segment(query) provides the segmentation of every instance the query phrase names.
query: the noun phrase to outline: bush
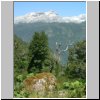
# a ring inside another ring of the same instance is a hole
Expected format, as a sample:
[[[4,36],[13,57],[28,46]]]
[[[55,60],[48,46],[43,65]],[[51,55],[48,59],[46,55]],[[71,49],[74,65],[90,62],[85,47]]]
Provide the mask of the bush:
[[[71,98],[81,98],[86,95],[86,94],[85,90],[86,92],[85,88],[86,86],[84,82],[80,81],[75,81],[73,82],[64,82],[63,84],[63,88],[67,90],[68,92],[68,97]]]

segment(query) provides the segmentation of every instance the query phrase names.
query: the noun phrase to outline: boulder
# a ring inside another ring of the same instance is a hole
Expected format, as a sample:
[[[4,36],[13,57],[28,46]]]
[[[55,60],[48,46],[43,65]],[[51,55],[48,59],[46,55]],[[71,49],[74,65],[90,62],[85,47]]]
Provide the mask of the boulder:
[[[24,83],[25,89],[29,91],[30,92],[35,92],[39,93],[39,92],[43,93],[48,91],[52,91],[55,90],[56,86],[56,78],[53,74],[45,72],[43,73],[35,74],[37,75],[33,76],[29,77],[24,80]]]

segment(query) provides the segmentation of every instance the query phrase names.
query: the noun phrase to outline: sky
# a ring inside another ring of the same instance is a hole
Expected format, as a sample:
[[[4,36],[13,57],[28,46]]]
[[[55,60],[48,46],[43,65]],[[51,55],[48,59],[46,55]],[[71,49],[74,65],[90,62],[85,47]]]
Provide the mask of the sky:
[[[86,2],[14,2],[14,17],[25,15],[25,14],[33,12],[44,12],[52,10],[57,12],[59,15],[64,16],[77,16],[81,14],[86,14]]]

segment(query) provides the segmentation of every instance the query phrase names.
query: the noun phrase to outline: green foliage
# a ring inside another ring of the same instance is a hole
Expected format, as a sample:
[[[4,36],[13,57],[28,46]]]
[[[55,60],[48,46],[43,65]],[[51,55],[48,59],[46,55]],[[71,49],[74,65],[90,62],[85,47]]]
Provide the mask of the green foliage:
[[[85,83],[81,81],[75,80],[77,81],[68,82],[64,82],[63,84],[63,88],[67,90],[68,94],[68,97],[71,98],[81,98],[86,95],[86,94],[85,90],[86,91],[85,87],[86,89]]]
[[[22,74],[24,75],[19,75],[16,77],[16,81],[14,85],[14,97],[21,98],[25,98],[29,97],[30,93],[25,89],[23,82],[26,78],[34,75],[35,74],[31,73],[29,74],[25,74],[27,75]]]
[[[61,70],[60,67],[61,69],[61,64],[57,62],[57,60],[54,55],[52,51],[49,50],[49,54],[45,60],[43,66],[44,66],[42,71],[44,71],[52,73],[56,76],[58,76],[58,75]]]
[[[22,75],[18,75],[16,78],[18,82],[22,82],[23,78],[23,76]]]
[[[27,74],[26,78],[27,76],[27,78],[35,75],[33,74],[35,73],[30,73],[28,74]]]
[[[69,49],[69,57],[68,58],[69,62],[75,61],[79,62],[77,61],[86,62],[86,41],[84,40],[82,41],[80,41],[75,44],[74,47]]]
[[[46,35],[45,36],[45,32],[39,32],[41,33],[36,32],[35,33],[29,47],[29,63],[28,72],[32,72],[33,71],[32,68],[39,71],[40,73],[42,69],[42,66],[44,62],[48,55],[48,39]],[[34,67],[36,68],[33,68]]]
[[[80,78],[85,79],[86,77],[86,42],[85,41],[81,41],[77,43],[74,45],[75,46],[69,49],[69,54],[67,66],[66,72],[69,77],[72,78]]]
[[[14,81],[16,84],[17,78],[16,77],[21,74],[25,74],[26,73],[27,65],[28,67],[27,53],[28,49],[27,51],[27,44],[24,42],[19,38],[15,35],[14,36]]]
[[[14,93],[14,97],[21,98],[28,98],[30,94],[29,92],[25,90],[20,91],[16,91],[15,89]]]
[[[24,87],[23,82],[23,76],[22,75],[18,75],[16,78],[16,82],[13,84],[15,84],[14,89],[14,96],[16,97],[20,97],[18,98],[22,97],[22,96],[21,92]]]

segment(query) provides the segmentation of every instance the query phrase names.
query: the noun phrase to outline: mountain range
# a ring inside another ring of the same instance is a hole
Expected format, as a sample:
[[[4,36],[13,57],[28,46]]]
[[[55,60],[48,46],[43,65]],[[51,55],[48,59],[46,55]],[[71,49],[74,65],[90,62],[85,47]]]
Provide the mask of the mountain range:
[[[22,16],[15,17],[14,22],[15,24],[22,23],[30,23],[41,22],[45,22],[49,23],[56,22],[63,23],[61,22],[68,23],[72,22],[75,23],[80,23],[85,21],[86,19],[86,18],[85,14],[81,14],[77,16],[72,16],[68,17],[68,16],[63,17],[58,14],[54,11],[48,11],[46,12],[33,12],[26,14]]]
[[[34,32],[38,32],[45,31],[46,35],[47,34],[49,42],[49,45],[53,52],[55,52],[56,46],[56,42],[63,44],[61,46],[62,49],[65,49],[68,43],[71,42],[75,43],[76,42],[81,40],[85,40],[86,38],[86,18],[84,14],[77,16],[67,17],[63,17],[56,13],[57,12],[51,11],[47,11],[49,12],[34,12],[21,16],[15,17],[14,20],[14,34],[15,34],[19,37],[24,41],[29,43],[31,41],[32,37],[34,34]],[[66,53],[62,53],[61,58],[62,56],[62,61],[64,64],[67,60],[68,53],[64,52]]]

